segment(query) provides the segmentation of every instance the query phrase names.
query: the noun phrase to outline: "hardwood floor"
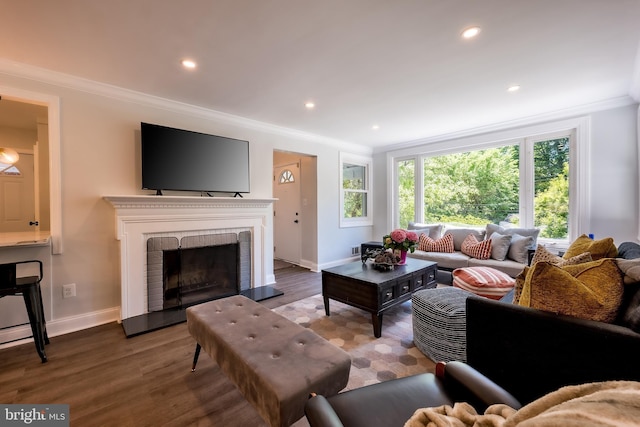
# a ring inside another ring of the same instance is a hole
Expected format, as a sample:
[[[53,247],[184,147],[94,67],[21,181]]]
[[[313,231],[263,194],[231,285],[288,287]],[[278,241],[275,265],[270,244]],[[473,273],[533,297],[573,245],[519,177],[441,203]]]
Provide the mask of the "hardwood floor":
[[[120,324],[112,323],[53,338],[46,349],[49,361],[42,365],[32,343],[0,350],[0,402],[38,404],[62,403],[70,404],[71,426],[265,426],[264,421],[208,356],[201,355],[196,372],[190,370],[195,344],[184,323],[127,339]],[[283,291],[284,295],[263,301],[264,306],[274,308],[321,292],[321,273],[314,273],[300,267],[294,266],[276,270],[276,288]],[[307,423],[303,418],[295,426]]]

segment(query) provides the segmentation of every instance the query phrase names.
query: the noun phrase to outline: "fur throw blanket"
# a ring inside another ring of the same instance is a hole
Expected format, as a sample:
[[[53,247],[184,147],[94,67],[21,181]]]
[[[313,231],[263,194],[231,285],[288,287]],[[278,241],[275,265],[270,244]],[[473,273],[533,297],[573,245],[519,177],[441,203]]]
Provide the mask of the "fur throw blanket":
[[[453,407],[446,405],[438,407],[418,409],[410,419],[405,423],[405,427],[551,427],[640,426],[640,382],[622,381],[610,381],[563,387],[546,395],[517,410],[502,404],[491,405],[483,414],[478,414],[472,406],[466,403],[455,403]]]

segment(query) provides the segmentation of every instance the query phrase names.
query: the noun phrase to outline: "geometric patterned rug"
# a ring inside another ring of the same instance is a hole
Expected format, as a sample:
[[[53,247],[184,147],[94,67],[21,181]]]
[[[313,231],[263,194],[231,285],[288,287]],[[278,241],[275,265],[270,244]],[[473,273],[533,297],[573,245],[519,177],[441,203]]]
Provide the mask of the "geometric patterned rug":
[[[349,390],[371,384],[424,372],[435,372],[435,363],[418,350],[413,343],[413,336],[410,300],[383,313],[382,336],[376,339],[373,334],[373,328],[370,314],[360,309],[330,299],[330,316],[325,316],[323,297],[319,294],[314,296],[272,309],[277,313],[292,321],[310,329],[351,355],[352,363],[348,385],[344,390]]]

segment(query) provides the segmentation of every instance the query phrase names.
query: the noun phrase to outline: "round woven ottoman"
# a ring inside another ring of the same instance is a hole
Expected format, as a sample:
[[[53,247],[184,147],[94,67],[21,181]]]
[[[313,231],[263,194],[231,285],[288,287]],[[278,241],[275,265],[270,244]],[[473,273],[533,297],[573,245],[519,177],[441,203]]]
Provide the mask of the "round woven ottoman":
[[[466,362],[466,299],[475,295],[462,289],[451,287],[427,289],[416,292],[412,295],[412,319],[414,339],[414,343],[418,349],[435,362],[446,362],[454,360]]]

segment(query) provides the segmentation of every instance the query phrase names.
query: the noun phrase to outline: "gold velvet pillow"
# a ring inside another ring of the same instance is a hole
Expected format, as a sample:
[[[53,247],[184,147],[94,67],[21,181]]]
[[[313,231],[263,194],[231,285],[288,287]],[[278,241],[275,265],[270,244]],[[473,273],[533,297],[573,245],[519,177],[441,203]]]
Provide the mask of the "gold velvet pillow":
[[[597,260],[603,258],[615,258],[617,255],[617,249],[613,242],[613,238],[606,238],[599,240],[592,240],[587,235],[583,234],[572,243],[563,256],[564,259],[568,259],[585,252],[590,252],[593,260]]]
[[[613,259],[605,258],[599,260],[581,264],[558,267],[546,262],[539,262],[532,266],[526,274],[520,297],[518,301],[519,305],[580,318],[606,322],[611,322],[615,320],[617,312],[622,300],[623,290],[622,274]]]

